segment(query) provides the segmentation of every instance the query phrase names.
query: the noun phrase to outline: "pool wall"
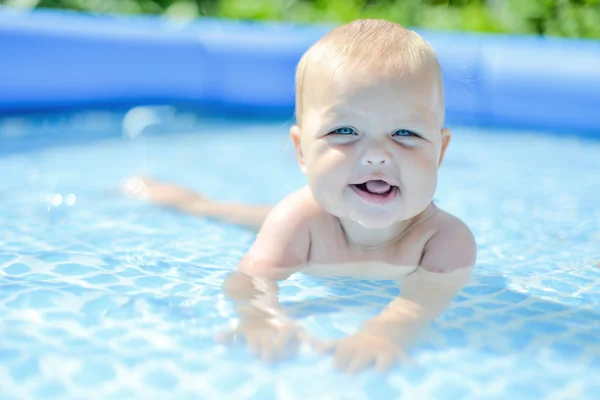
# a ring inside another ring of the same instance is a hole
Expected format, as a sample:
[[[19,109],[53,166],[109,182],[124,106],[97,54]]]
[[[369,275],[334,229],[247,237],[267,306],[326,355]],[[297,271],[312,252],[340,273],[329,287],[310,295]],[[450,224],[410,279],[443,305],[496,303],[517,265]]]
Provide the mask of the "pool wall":
[[[293,115],[295,66],[304,51],[333,26],[246,22],[212,19],[202,19],[183,23],[156,17],[92,15],[74,12],[45,10],[23,12],[0,6],[0,113],[24,112],[67,107],[90,107],[119,104],[189,103],[221,111],[251,115]],[[557,131],[576,131],[600,137],[600,41],[537,37],[438,32],[416,29],[436,49],[443,69],[448,124],[486,125]]]

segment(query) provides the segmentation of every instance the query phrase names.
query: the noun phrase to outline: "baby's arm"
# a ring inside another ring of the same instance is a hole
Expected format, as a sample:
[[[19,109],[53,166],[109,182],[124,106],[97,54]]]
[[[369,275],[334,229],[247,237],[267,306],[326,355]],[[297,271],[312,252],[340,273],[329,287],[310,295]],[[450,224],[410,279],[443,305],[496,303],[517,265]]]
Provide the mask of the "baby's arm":
[[[402,282],[399,297],[388,306],[381,315],[368,322],[371,327],[385,327],[386,331],[405,344],[411,341],[418,332],[444,311],[449,304],[470,279],[472,268],[475,264],[476,248],[474,239],[469,229],[461,222],[440,231],[431,238],[425,248],[419,268]]]
[[[305,265],[309,249],[309,212],[304,196],[300,191],[287,197],[272,210],[262,226],[255,242],[239,263],[237,271],[229,274],[222,287],[227,298],[233,301],[239,317],[239,325],[234,333],[244,337],[250,349],[261,358],[268,360],[282,356],[290,340],[296,339],[299,331],[295,326],[284,314],[279,303],[277,281],[286,279]]]
[[[272,207],[223,203],[209,199],[181,186],[162,182],[144,177],[134,177],[125,182],[124,189],[127,195],[143,198],[153,204],[173,209],[185,213],[196,216],[214,218],[227,222],[245,226],[258,231]]]
[[[464,224],[458,222],[434,234],[427,244],[419,268],[402,282],[399,296],[388,305],[381,314],[366,322],[362,330],[357,334],[336,345],[336,363],[339,367],[352,372],[363,368],[374,361],[379,369],[388,369],[402,353],[402,349],[411,343],[422,329],[441,314],[470,278],[472,269],[475,264],[476,248],[474,239],[470,231]]]

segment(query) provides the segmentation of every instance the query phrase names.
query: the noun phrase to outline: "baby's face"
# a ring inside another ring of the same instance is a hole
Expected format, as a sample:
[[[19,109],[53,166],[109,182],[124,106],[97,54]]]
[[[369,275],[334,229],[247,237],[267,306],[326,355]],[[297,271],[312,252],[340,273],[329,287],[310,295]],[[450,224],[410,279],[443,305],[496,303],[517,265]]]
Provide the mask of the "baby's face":
[[[318,74],[305,81],[302,121],[302,128],[294,127],[292,133],[309,186],[316,199],[326,211],[340,218],[353,220],[368,228],[376,229],[384,228],[418,215],[431,203],[436,189],[438,168],[450,134],[442,129],[443,112],[439,89],[433,75],[425,72],[410,76],[398,82],[368,74],[350,74],[338,71],[333,78],[328,74]]]

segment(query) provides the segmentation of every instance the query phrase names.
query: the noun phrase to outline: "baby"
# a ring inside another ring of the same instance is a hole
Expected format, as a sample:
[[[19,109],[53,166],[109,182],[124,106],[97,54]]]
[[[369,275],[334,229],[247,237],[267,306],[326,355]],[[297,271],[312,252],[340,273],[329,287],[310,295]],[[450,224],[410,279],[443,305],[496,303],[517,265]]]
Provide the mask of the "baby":
[[[299,63],[296,76],[296,124],[290,130],[300,166],[308,181],[307,186],[289,195],[273,208],[225,204],[211,201],[185,189],[140,177],[129,182],[129,191],[145,196],[149,201],[197,215],[214,217],[260,229],[254,243],[224,284],[225,295],[234,301],[241,320],[232,337],[241,337],[260,358],[272,359],[282,354],[292,340],[307,337],[292,322],[287,320],[279,307],[276,283],[299,271],[316,276],[351,276],[366,279],[398,280],[401,293],[377,316],[367,321],[356,334],[322,347],[333,352],[335,365],[352,373],[373,364],[381,371],[390,368],[403,354],[403,350],[417,334],[443,311],[468,280],[476,259],[476,245],[470,229],[460,220],[433,205],[439,168],[450,139],[450,132],[444,128],[444,103],[440,67],[433,49],[419,35],[394,23],[381,20],[358,20],[332,30],[306,52]]]

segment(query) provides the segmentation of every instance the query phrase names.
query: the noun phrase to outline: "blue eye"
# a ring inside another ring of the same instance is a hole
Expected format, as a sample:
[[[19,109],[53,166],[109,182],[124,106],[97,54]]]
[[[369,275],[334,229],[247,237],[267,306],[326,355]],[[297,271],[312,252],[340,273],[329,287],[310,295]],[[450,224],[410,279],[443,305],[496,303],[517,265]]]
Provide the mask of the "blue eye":
[[[356,134],[356,132],[353,128],[347,127],[340,127],[342,128],[338,128],[331,132],[331,133],[339,135],[351,135]]]
[[[411,131],[406,129],[399,129],[392,134],[392,136],[409,137],[419,137],[418,135]]]

